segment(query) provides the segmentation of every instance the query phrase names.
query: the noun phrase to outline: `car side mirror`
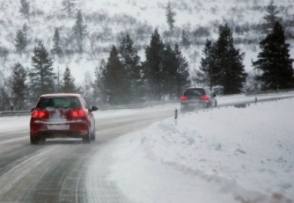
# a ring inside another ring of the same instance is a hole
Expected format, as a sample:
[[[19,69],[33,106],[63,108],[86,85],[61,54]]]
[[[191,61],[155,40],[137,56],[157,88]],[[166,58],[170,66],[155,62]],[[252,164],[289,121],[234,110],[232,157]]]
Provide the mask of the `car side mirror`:
[[[97,111],[98,109],[98,107],[94,106],[92,106],[91,111]]]
[[[30,110],[32,113],[35,109],[36,108],[31,108]]]

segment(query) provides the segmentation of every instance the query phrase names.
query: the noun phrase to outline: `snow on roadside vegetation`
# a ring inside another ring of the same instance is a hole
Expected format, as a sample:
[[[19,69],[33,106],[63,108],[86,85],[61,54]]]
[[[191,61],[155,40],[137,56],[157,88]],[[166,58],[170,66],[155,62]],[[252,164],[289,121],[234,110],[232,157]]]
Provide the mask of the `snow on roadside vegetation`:
[[[113,164],[111,177],[125,194],[133,194],[130,198],[137,202],[238,202],[242,201],[257,202],[284,202],[288,199],[294,200],[294,130],[293,126],[294,114],[294,99],[253,104],[246,108],[240,108],[230,107],[189,113],[180,115],[177,126],[172,118],[154,124],[144,131],[124,137],[123,147],[118,148],[114,156],[117,161]]]
[[[119,36],[123,33],[129,32],[136,45],[141,45],[141,49],[138,50],[141,57],[141,61],[145,60],[145,50],[143,49],[150,41],[151,33],[156,27],[164,39],[163,32],[168,30],[168,26],[166,22],[166,6],[168,1],[156,0],[151,1],[147,0],[135,1],[137,0],[75,0],[76,5],[75,10],[81,10],[83,14],[89,36],[89,39],[85,40],[85,48],[86,52],[82,55],[73,55],[60,59],[55,58],[53,66],[56,72],[63,73],[66,67],[69,67],[77,85],[83,85],[85,78],[93,80],[92,76],[95,70],[95,67],[99,66],[101,59],[107,59],[112,45],[118,45],[119,41]],[[0,66],[0,70],[6,78],[11,75],[10,71],[15,62],[20,62],[25,68],[31,68],[31,57],[33,49],[36,45],[35,43],[29,43],[27,49],[27,53],[20,57],[15,52],[15,36],[17,31],[26,23],[29,29],[28,36],[32,42],[42,40],[48,52],[52,49],[53,43],[52,39],[55,28],[59,28],[62,43],[65,42],[72,32],[72,28],[75,22],[74,13],[72,18],[68,18],[66,10],[62,7],[62,0],[29,0],[32,17],[29,20],[24,18],[19,11],[20,7],[20,0],[1,0],[0,5],[1,10],[0,17],[0,29],[1,47],[7,49],[10,54],[6,57],[2,57],[2,66]],[[170,0],[176,14],[175,19],[175,26],[181,30],[185,29],[187,33],[191,32],[190,37],[192,41],[192,33],[199,28],[209,29],[210,35],[202,37],[203,43],[208,38],[216,40],[218,36],[218,32],[215,26],[220,23],[225,22],[236,25],[245,26],[253,24],[262,23],[265,12],[264,7],[270,3],[270,0],[265,1],[215,0],[206,1],[196,0],[180,0],[182,1]],[[182,49],[183,54],[189,63],[191,71],[198,68],[204,46],[198,45],[189,49]],[[238,45],[241,51],[245,53],[244,65],[247,72],[252,71],[252,60],[256,59],[258,51],[258,43],[249,45],[245,44]],[[292,14],[294,9],[293,3],[289,0],[273,2],[281,12],[286,14],[281,16],[285,20],[289,20],[293,17],[286,13]],[[254,40],[259,39],[261,34],[251,29],[251,32],[238,33],[234,32],[234,38]],[[143,30],[143,34],[138,33],[138,31]],[[290,53],[293,59],[293,51]],[[294,44],[290,40],[289,43]]]

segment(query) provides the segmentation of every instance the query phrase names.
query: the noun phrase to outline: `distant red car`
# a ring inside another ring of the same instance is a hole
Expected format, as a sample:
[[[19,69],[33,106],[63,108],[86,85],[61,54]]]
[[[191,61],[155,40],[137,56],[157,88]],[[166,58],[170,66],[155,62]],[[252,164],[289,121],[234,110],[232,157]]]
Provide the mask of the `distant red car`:
[[[211,92],[209,88],[195,88],[191,87],[186,89],[180,99],[181,103],[181,112],[192,111],[190,110],[206,108],[215,107],[217,106],[216,94],[213,92]]]
[[[89,143],[93,140],[95,140],[95,119],[92,112],[98,110],[96,106],[90,107],[89,105],[80,94],[69,94],[61,93],[59,94],[49,94],[41,95],[37,103],[36,107],[32,109],[31,117],[30,122],[30,140],[31,144],[37,144],[41,141],[45,141],[47,137],[48,138],[66,137],[73,138],[82,138],[84,142]]]

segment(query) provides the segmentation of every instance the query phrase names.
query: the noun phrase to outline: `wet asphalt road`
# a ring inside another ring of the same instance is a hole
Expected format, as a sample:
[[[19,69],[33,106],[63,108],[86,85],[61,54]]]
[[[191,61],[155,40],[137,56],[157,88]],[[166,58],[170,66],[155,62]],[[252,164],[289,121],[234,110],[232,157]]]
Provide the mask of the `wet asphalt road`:
[[[30,145],[29,140],[29,128],[6,132],[1,132],[0,141],[0,202],[28,202],[32,203],[61,202],[131,202],[119,190],[114,183],[108,181],[109,168],[112,163],[110,148],[111,150],[112,141],[121,136],[127,133],[142,129],[154,122],[174,115],[172,110],[163,110],[157,113],[153,112],[126,116],[120,116],[96,119],[96,141],[89,144],[84,144],[80,139],[49,139],[44,143],[37,145]],[[95,163],[93,163],[93,156],[95,156]]]

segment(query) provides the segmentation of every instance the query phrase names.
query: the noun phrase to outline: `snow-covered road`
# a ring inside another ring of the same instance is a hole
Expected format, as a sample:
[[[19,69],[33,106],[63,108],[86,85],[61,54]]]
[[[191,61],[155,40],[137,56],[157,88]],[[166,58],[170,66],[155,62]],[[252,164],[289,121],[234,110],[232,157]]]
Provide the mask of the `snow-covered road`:
[[[110,167],[113,163],[112,158],[113,140],[125,134],[144,128],[152,123],[159,121],[172,115],[175,105],[165,105],[160,107],[142,110],[130,110],[99,112],[95,113],[97,134],[96,141],[90,144],[84,144],[80,139],[55,139],[49,140],[42,144],[35,146],[29,145],[29,131],[28,127],[29,121],[29,116],[4,117],[0,118],[0,202],[29,202],[27,203],[50,202],[128,202],[127,197],[122,194],[116,184],[112,184],[108,179]]]

